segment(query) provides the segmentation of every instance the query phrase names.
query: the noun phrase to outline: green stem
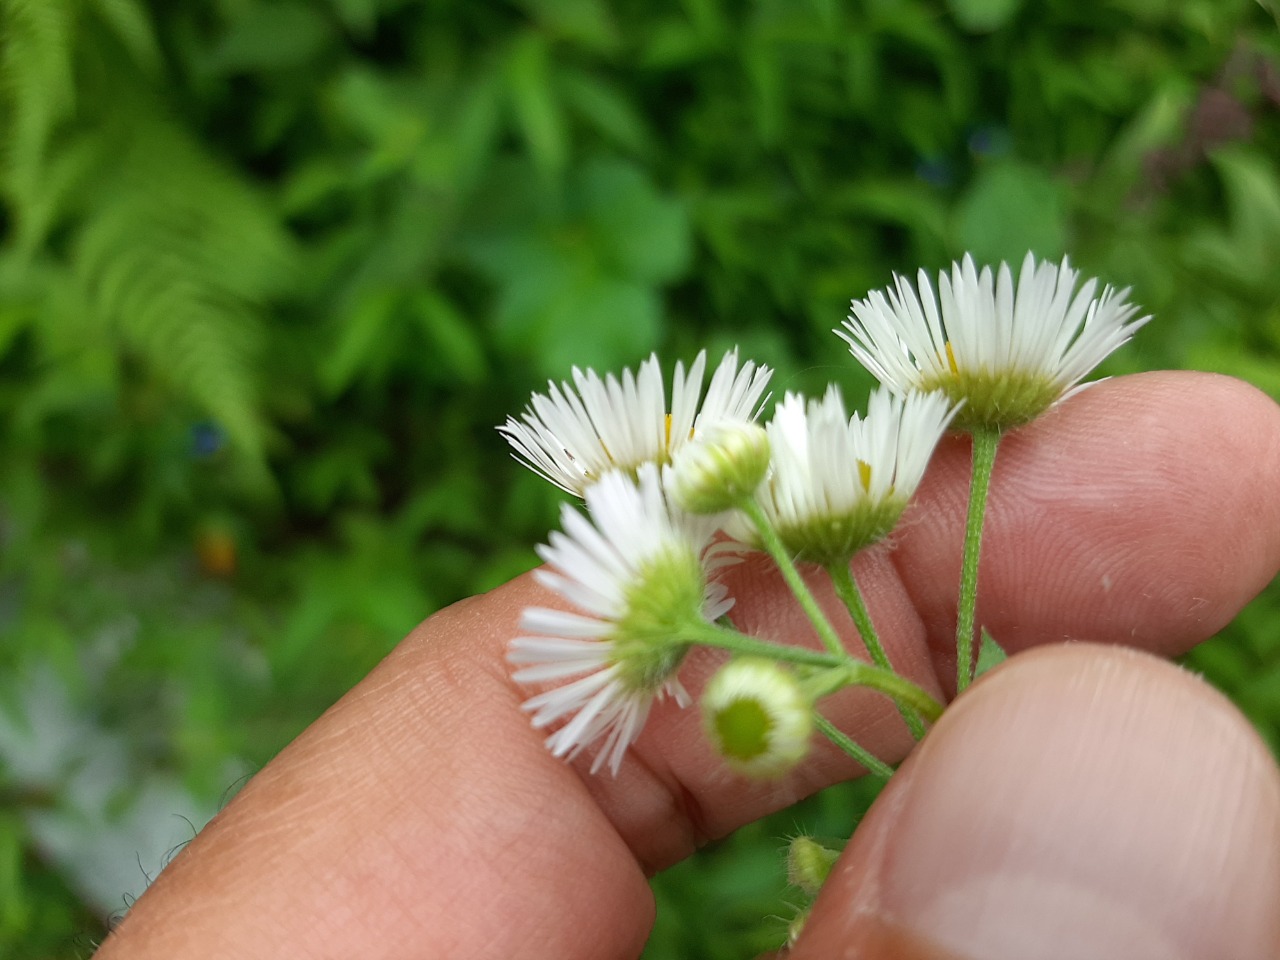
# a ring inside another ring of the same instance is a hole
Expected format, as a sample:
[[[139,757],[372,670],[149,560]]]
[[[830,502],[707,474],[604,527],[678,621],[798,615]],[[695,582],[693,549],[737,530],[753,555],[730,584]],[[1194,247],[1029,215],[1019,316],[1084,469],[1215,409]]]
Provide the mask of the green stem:
[[[841,731],[827,719],[815,711],[813,715],[815,726],[832,742],[872,774],[887,779],[893,775],[894,771],[892,767],[880,760]]]
[[[864,686],[876,690],[909,707],[929,722],[936,721],[944,709],[927,691],[892,671],[852,658],[846,653],[838,657],[829,653],[761,640],[709,623],[691,623],[678,633],[681,642],[725,649],[739,655],[755,656],[809,666],[823,667],[831,671],[844,671],[845,681],[830,684],[832,691],[847,686]]]
[[[995,458],[1000,435],[998,430],[980,427],[972,433],[972,471],[968,512],[964,539],[957,625],[957,695],[965,690],[972,680],[973,662],[973,639],[977,592],[979,560],[983,523]]]
[[[848,562],[831,563],[827,568],[837,594],[847,608],[873,662],[881,668],[892,671],[893,667],[881,643],[860,590],[852,573]],[[899,703],[899,709],[914,738],[919,741],[925,733],[924,726],[918,715]]]
[[[724,649],[739,655],[760,657],[803,665],[829,668],[844,668],[847,664],[847,658],[820,651],[761,640],[744,634],[734,629],[722,627],[714,624],[697,623],[679,631],[679,639],[684,642]]]
[[[813,625],[824,646],[835,656],[848,656],[834,629],[819,606],[766,514],[755,500],[747,500],[740,507],[753,523],[765,548],[778,567],[789,588]]]
[[[942,714],[944,707],[921,687],[892,671],[852,659],[844,665],[849,675],[848,685],[866,686],[888,695],[901,706],[909,707],[925,720],[931,723],[936,721]]]

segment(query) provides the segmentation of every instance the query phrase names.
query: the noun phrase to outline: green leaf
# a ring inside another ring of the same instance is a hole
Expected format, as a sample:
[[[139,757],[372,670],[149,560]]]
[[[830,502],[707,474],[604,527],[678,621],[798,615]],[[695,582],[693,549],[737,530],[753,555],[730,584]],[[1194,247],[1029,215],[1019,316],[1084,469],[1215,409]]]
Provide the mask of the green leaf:
[[[460,193],[469,194],[471,189],[485,174],[500,134],[501,106],[501,86],[499,78],[486,75],[476,81],[464,95],[454,122],[449,140],[455,164],[453,174],[454,186]]]
[[[429,363],[433,369],[444,375],[439,378],[446,382],[450,380],[470,384],[480,383],[489,373],[478,326],[470,321],[446,298],[437,291],[427,290],[421,292],[413,301],[415,315],[419,321],[432,349]]]
[[[1278,26],[1280,26],[1280,0],[1257,0],[1259,5],[1276,20]]]
[[[340,320],[335,342],[325,352],[319,371],[319,379],[327,396],[335,396],[345,391],[361,373],[366,373],[374,354],[382,355],[384,346],[390,338],[394,312],[398,306],[398,299],[394,291],[380,290],[363,298],[356,307]]]
[[[30,918],[31,903],[24,891],[23,874],[23,862],[27,852],[26,848],[27,833],[20,819],[16,816],[5,812],[0,818],[0,943],[22,932]]]
[[[287,176],[277,197],[282,211],[288,216],[296,216],[321,206],[350,187],[350,172],[347,165],[329,156],[323,156],[312,160],[300,162]]]
[[[670,282],[685,273],[691,256],[691,240],[687,215],[682,203],[657,192],[639,167],[624,163],[599,161],[590,164],[583,172],[579,188],[588,218],[597,232],[604,251],[623,274],[638,281],[653,283]]]
[[[161,57],[158,44],[148,11],[138,0],[97,0],[96,8],[131,54],[136,62],[145,71],[153,74],[161,70]]]
[[[616,50],[620,44],[619,32],[607,5],[599,0],[521,0],[520,5],[528,9],[541,27],[554,36],[568,40],[585,49],[606,53]]]
[[[632,362],[658,347],[661,328],[661,302],[656,292],[649,286],[600,277],[576,288],[568,301],[558,305],[557,326],[560,332],[549,338],[542,355],[545,373],[562,372],[574,364],[588,364],[600,369],[614,369]]]
[[[43,0],[36,2],[5,1],[2,6],[3,71],[4,107],[12,113],[4,122],[5,153],[3,169],[6,193],[14,193],[20,202],[38,193],[46,149],[57,125],[73,111],[76,105],[76,92],[73,75],[74,15],[67,0]]]
[[[1022,5],[1023,0],[947,0],[947,5],[953,15],[962,28],[972,33],[989,33],[1006,26],[1017,14]]]
[[[262,464],[268,434],[259,404],[257,366],[264,340],[264,302],[294,269],[294,251],[288,237],[254,192],[233,173],[222,168],[179,130],[164,122],[152,122],[139,130],[139,143],[123,156],[111,185],[95,198],[95,208],[73,243],[74,274],[99,336],[110,337],[117,350],[141,358],[156,379],[165,382],[170,394],[196,404],[214,418],[248,458]]]
[[[329,20],[323,13],[309,5],[297,1],[250,5],[244,15],[236,19],[210,56],[209,65],[214,70],[225,73],[272,71],[301,66],[311,61],[332,38],[332,29]]]
[[[346,28],[363,40],[372,36],[376,27],[378,8],[378,0],[329,0]]]
[[[565,69],[559,77],[559,85],[566,102],[604,137],[633,154],[645,154],[650,150],[652,137],[646,121],[623,92],[601,78],[585,71]]]
[[[677,68],[693,63],[707,56],[720,45],[715,38],[706,32],[695,29],[683,18],[674,17],[651,24],[643,41],[641,62],[645,67],[659,70]]]
[[[984,627],[981,631],[981,637],[975,671],[975,678],[980,676],[1002,663],[1009,658],[1007,654],[987,631]]]
[[[858,31],[849,36],[844,61],[844,84],[851,104],[859,112],[873,112],[881,94],[882,67],[876,35],[870,31]]]
[[[382,153],[406,153],[423,126],[421,110],[408,102],[401,92],[385,77],[369,69],[358,67],[345,71],[328,90],[328,98],[347,126]]]
[[[761,40],[752,39],[742,46],[741,54],[744,68],[753,95],[751,99],[758,136],[764,144],[772,146],[778,142],[786,125],[787,117],[787,74],[782,68],[776,46]]]
[[[905,225],[917,236],[940,241],[946,233],[946,211],[943,201],[931,191],[922,190],[918,181],[905,178],[896,178],[865,176],[846,187],[838,188],[831,193],[830,201],[835,209],[865,217]]]
[[[1243,146],[1218,150],[1212,158],[1226,189],[1229,202],[1233,240],[1238,244],[1240,253],[1247,256],[1256,270],[1265,271],[1274,267],[1274,251],[1280,249],[1280,175],[1274,157],[1256,149]]]
[[[560,106],[555,96],[551,80],[551,57],[548,43],[541,34],[528,31],[513,44],[507,59],[507,76],[509,93],[517,124],[526,142],[535,165],[545,175],[558,175],[565,167],[568,157],[568,141]]]
[[[1019,261],[1029,250],[1046,259],[1058,258],[1065,250],[1067,236],[1065,186],[1040,169],[1017,161],[1007,161],[981,171],[960,201],[956,213],[956,232],[959,246],[973,254],[978,262]]]

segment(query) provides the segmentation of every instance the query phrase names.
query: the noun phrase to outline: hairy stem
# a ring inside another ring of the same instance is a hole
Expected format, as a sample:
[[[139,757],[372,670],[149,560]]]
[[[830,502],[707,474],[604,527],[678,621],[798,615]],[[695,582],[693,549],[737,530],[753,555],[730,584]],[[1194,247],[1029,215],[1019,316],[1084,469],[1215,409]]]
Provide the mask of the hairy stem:
[[[836,592],[848,610],[853,621],[873,662],[881,668],[892,671],[893,667],[879,639],[860,590],[847,562],[830,564],[827,568]],[[919,741],[925,733],[923,722],[915,712],[899,704],[899,709],[914,738]]]
[[[892,671],[856,660],[852,659],[844,666],[849,675],[848,685],[869,687],[889,696],[901,707],[908,707],[929,723],[935,722],[942,714],[944,707],[921,687]]]
[[[872,774],[887,779],[894,773],[894,769],[876,757],[841,731],[830,721],[815,711],[814,716],[814,724],[828,739]]]
[[[724,649],[739,655],[756,656],[800,665],[826,668],[827,676],[824,692],[832,692],[847,686],[864,686],[885,694],[901,705],[906,705],[929,722],[936,721],[944,709],[925,689],[889,670],[855,659],[845,652],[838,656],[825,652],[765,641],[713,624],[699,622],[678,630],[680,642]]]
[[[957,624],[957,695],[965,690],[972,680],[973,664],[973,640],[982,531],[992,474],[1000,435],[996,429],[976,429],[972,436],[972,470],[968,511],[964,540]]]
[[[827,650],[836,656],[847,656],[847,652],[840,641],[836,632],[816,601],[773,526],[759,504],[752,499],[742,503],[741,508],[754,525],[766,550],[774,561],[797,601],[811,622]]]
[[[799,665],[830,668],[844,668],[847,663],[847,657],[820,651],[762,640],[742,633],[735,629],[704,623],[679,630],[680,641],[723,649],[739,655],[760,657]]]

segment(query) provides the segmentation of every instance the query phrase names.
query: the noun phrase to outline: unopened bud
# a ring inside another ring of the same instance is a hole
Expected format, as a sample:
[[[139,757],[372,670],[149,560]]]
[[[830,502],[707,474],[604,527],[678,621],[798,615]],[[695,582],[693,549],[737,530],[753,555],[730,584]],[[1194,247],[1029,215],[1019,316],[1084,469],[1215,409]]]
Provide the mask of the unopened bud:
[[[769,469],[770,449],[767,433],[758,424],[742,421],[723,421],[707,428],[677,453],[672,466],[670,492],[678,506],[690,513],[713,514],[734,508],[753,495]]]
[[[809,918],[811,908],[807,908],[797,913],[788,925],[786,947],[789,948],[794,947],[803,931],[805,925]]]
[[[734,770],[753,777],[770,778],[782,775],[807,755],[812,728],[812,707],[793,674],[772,661],[755,658],[740,658],[727,663],[708,683],[702,698],[702,709],[707,733],[717,751]]]
[[[817,895],[839,856],[839,851],[824,846],[811,837],[801,835],[793,839],[789,845],[787,857],[787,878],[789,883],[798,888],[812,898]]]

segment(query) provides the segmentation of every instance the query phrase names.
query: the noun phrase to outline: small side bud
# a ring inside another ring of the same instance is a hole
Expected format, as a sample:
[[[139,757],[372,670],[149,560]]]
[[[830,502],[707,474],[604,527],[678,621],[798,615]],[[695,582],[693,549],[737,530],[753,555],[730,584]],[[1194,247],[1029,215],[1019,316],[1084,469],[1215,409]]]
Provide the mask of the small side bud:
[[[787,856],[787,881],[811,897],[817,896],[831,869],[840,855],[840,851],[828,848],[817,842],[814,838],[802,835],[793,839],[789,846]]]
[[[753,495],[767,473],[770,457],[769,439],[764,429],[755,423],[740,421],[722,421],[706,429],[675,455],[670,476],[670,492],[679,507],[693,514],[714,514],[734,508]]]
[[[809,918],[811,908],[806,908],[801,911],[792,919],[788,925],[786,945],[788,949],[795,946]]]
[[[729,766],[741,773],[757,778],[772,778],[784,774],[807,754],[812,728],[812,707],[793,674],[772,661],[755,658],[740,658],[727,663],[707,685],[702,700],[704,726],[713,745]]]

